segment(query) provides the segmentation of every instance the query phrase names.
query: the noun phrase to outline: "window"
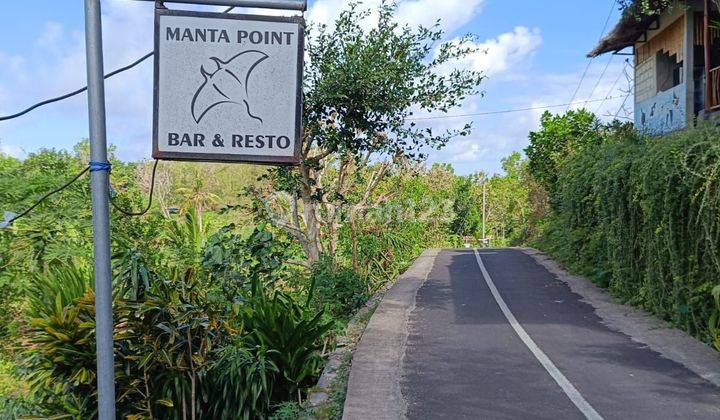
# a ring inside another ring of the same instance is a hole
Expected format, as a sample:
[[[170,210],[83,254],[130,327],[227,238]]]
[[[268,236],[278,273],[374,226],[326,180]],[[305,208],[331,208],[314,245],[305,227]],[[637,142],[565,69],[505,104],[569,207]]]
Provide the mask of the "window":
[[[665,91],[681,84],[683,80],[683,62],[677,62],[677,54],[671,55],[662,51],[658,51],[656,58],[656,70],[657,92]]]

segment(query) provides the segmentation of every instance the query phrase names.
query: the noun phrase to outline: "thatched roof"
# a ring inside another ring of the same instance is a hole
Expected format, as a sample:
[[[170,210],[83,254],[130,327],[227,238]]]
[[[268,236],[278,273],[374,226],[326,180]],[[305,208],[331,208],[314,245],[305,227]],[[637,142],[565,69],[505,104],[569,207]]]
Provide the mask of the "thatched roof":
[[[633,45],[648,29],[657,18],[658,14],[652,15],[644,15],[640,13],[639,5],[639,1],[635,0],[633,4],[625,10],[620,20],[613,30],[608,35],[601,39],[598,45],[588,55],[588,57],[595,57],[610,52],[617,52],[625,48]]]

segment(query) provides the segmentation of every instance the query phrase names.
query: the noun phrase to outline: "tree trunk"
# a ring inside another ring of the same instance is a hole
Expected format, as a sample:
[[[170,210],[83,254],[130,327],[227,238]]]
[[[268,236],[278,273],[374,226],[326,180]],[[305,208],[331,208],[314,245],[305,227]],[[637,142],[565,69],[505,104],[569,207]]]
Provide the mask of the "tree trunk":
[[[305,220],[307,241],[303,246],[306,252],[308,260],[311,263],[319,261],[321,252],[320,237],[320,227],[316,215],[316,203],[307,195],[303,191],[303,215]]]
[[[354,210],[350,211],[349,218],[351,230],[352,252],[352,262],[354,271],[357,273],[359,272],[358,249],[358,234],[357,229],[356,214]]]

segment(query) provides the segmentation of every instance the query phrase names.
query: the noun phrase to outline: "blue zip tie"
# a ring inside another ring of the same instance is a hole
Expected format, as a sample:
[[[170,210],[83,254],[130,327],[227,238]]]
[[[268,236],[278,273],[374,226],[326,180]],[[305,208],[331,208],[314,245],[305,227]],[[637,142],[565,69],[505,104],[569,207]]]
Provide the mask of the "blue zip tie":
[[[103,171],[111,171],[111,169],[112,165],[108,162],[96,162],[93,161],[89,162],[89,168],[90,172]]]

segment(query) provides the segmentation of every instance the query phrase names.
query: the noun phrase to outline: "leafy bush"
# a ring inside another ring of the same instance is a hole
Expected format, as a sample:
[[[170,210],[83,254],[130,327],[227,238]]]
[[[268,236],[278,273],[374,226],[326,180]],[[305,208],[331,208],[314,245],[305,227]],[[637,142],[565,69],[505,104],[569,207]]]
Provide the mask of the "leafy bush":
[[[530,169],[535,177],[550,193],[554,195],[558,181],[558,176],[564,161],[570,156],[581,153],[587,148],[600,143],[602,139],[600,122],[594,114],[582,109],[577,111],[570,111],[561,115],[554,115],[547,110],[541,117],[541,130],[530,133],[530,144],[525,151],[529,160]]]
[[[604,143],[571,156],[564,162],[558,175],[557,189],[553,200],[556,205],[542,245],[573,267],[590,276],[624,300],[647,309],[707,342],[712,342],[717,310],[712,294],[720,276],[720,158],[720,128],[707,126],[655,138],[641,138],[626,130],[609,130],[604,135]]]
[[[249,348],[243,339],[239,339],[219,349],[215,355],[215,361],[210,372],[207,392],[208,398],[208,405],[207,412],[210,417],[219,420],[243,418],[265,417],[269,411],[272,403],[273,389],[279,370],[270,357],[278,352],[262,347]]]
[[[167,235],[161,242],[165,248],[182,247],[187,250],[164,262],[146,258],[136,249],[118,253],[119,264],[116,270],[114,308],[117,411],[122,417],[183,418],[266,418],[275,404],[300,397],[319,372],[323,362],[318,352],[332,323],[325,322],[323,311],[310,311],[276,286],[284,284],[281,275],[290,275],[283,252],[271,233],[260,227],[244,238],[235,234],[232,227],[222,229],[208,239],[198,234],[198,219],[186,218],[182,229],[177,223],[170,223]],[[27,306],[31,329],[27,332],[26,368],[32,390],[45,416],[62,415],[83,419],[94,417],[97,397],[95,386],[94,297],[91,276],[82,268],[58,267],[32,281],[36,292]]]
[[[310,277],[310,289],[309,294],[311,298],[310,302],[319,310],[325,310],[331,317],[348,319],[359,307],[365,304],[369,297],[368,285],[359,274],[350,268],[344,267],[337,267],[333,259],[326,257],[313,265]]]
[[[247,335],[243,338],[250,347],[271,349],[275,351],[268,354],[269,358],[277,368],[279,372],[273,392],[276,401],[287,401],[299,396],[300,389],[312,386],[312,382],[322,366],[322,360],[318,353],[322,346],[322,337],[333,327],[332,323],[323,322],[323,311],[311,315],[288,295],[279,291],[275,291],[270,294],[256,293],[245,306],[242,318]]]
[[[47,277],[39,276],[32,282],[35,291],[30,300],[28,310],[30,329],[27,339],[29,347],[24,364],[29,371],[28,379],[32,389],[47,414],[64,413],[82,415],[91,407],[95,397],[95,378],[94,295],[91,284],[91,276],[82,270],[74,268],[54,269]]]

